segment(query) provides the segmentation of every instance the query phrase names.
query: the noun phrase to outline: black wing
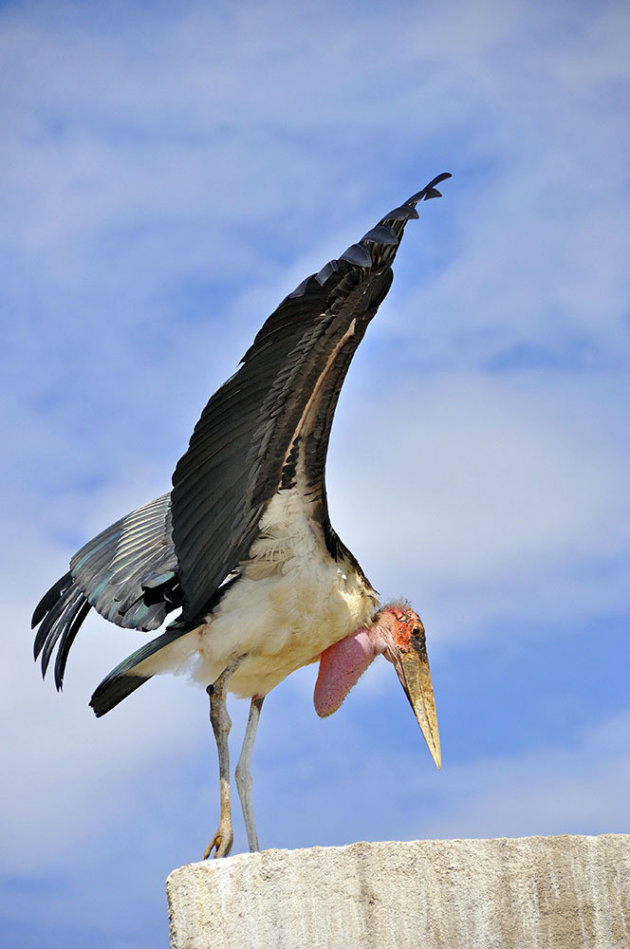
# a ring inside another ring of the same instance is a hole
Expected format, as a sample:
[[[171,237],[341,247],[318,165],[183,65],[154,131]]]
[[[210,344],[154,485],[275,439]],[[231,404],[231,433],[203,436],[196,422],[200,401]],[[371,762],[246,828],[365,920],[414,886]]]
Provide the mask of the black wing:
[[[339,392],[351,359],[369,323],[392,283],[391,266],[407,220],[418,215],[414,207],[420,200],[440,196],[434,185],[450,176],[444,173],[385,217],[355,245],[304,282],[284,300],[259,331],[239,370],[211,397],[193,433],[189,448],[177,465],[173,478],[172,505],[173,535],[183,593],[184,618],[192,621],[202,616],[220,583],[247,555],[266,505],[281,485],[285,465],[291,466],[291,454],[298,438],[308,438],[309,479],[323,490],[324,467],[331,424]]]
[[[150,654],[181,633],[221,595],[224,583],[247,553],[266,505],[281,484],[289,484],[298,447],[303,450],[313,497],[319,496],[328,538],[335,537],[327,522],[324,485],[324,467],[333,415],[349,363],[369,323],[392,283],[391,266],[407,220],[418,216],[414,206],[421,200],[439,196],[435,186],[450,175],[442,174],[401,206],[388,213],[376,227],[289,295],[263,325],[237,373],[211,398],[173,475],[173,490],[123,518],[85,545],[71,560],[71,569],[44,596],[34,612],[32,624],[39,627],[35,641],[35,657],[42,653],[42,669],[45,674],[55,646],[60,643],[55,664],[55,683],[61,688],[68,652],[90,608],[120,626],[145,630],[158,629],[169,612],[183,604],[185,613],[175,629],[142,648]],[[128,660],[116,671],[121,674],[130,666]]]
[[[61,689],[68,652],[84,619],[92,606],[105,618],[118,625],[147,631],[158,629],[169,612],[181,605],[181,591],[177,575],[177,563],[171,535],[170,494],[165,494],[121,519],[86,544],[71,560],[70,571],[47,592],[35,609],[32,625],[39,626],[34,645],[35,658],[41,653],[42,673],[46,673],[55,645],[59,643],[55,666],[55,683]]]

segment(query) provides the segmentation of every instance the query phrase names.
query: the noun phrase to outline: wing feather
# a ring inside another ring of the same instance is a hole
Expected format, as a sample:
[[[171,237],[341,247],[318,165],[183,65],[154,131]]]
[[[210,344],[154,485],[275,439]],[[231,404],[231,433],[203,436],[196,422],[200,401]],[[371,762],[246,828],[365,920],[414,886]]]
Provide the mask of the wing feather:
[[[35,658],[41,653],[42,672],[45,676],[55,646],[59,643],[55,665],[55,681],[58,688],[62,686],[68,653],[81,625],[92,607],[108,620],[120,626],[148,630],[156,629],[163,623],[166,615],[180,605],[181,593],[177,577],[177,563],[171,536],[170,495],[166,494],[119,520],[81,548],[71,561],[71,569],[44,596],[34,611],[32,625],[39,626],[34,643]]]

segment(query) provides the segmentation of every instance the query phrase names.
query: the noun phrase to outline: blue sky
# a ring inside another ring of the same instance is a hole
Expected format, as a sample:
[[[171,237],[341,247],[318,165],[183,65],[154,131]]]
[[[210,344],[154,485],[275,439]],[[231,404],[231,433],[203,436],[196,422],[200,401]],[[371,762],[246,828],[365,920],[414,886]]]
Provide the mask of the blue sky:
[[[0,6],[2,402],[3,487],[2,839],[0,931],[5,946],[150,949],[168,944],[163,880],[172,868],[199,858],[217,820],[216,765],[204,694],[179,678],[153,681],[103,720],[95,720],[86,702],[103,675],[140,643],[136,635],[91,617],[74,647],[61,697],[32,664],[29,619],[34,605],[82,542],[127,511],[165,490],[206,398],[233,370],[259,325],[284,295],[434,175],[448,169],[455,176],[407,229],[392,290],[354,361],[336,418],[327,473],[332,521],[385,599],[406,594],[427,627],[442,739],[444,771],[435,771],[391,666],[376,662],[336,716],[319,722],[311,705],[315,667],[291,676],[266,702],[254,757],[255,803],[263,847],[296,847],[403,838],[630,831],[629,567],[629,183],[630,15],[624,3],[448,1],[441,3],[62,3],[51,0]],[[234,747],[244,726],[245,703],[232,702]]]

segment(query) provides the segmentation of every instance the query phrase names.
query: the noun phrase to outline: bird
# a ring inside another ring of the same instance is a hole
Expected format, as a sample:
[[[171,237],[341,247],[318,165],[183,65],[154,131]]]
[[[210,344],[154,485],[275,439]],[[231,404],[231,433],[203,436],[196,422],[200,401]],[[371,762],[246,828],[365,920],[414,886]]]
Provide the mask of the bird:
[[[86,544],[71,559],[70,568],[41,599],[33,614],[34,654],[45,678],[55,647],[54,678],[57,689],[62,689],[69,651],[90,609],[117,626],[148,632],[158,629],[172,611],[180,611],[160,635],[139,648],[109,673],[92,694],[90,705],[98,718],[107,713],[156,674],[185,671],[207,690],[219,762],[220,819],[203,857],[226,857],[233,845],[227,692],[250,700],[249,714],[235,775],[250,851],[259,850],[252,798],[251,758],[263,701],[270,691],[296,669],[320,661],[313,702],[319,717],[334,713],[371,662],[381,654],[394,666],[437,768],[441,767],[440,742],[424,625],[406,600],[383,604],[358,562],[333,529],[328,512],[325,469],[331,427],[340,391],[355,352],[392,283],[393,263],[408,220],[417,218],[420,203],[442,195],[436,186],[451,176],[445,172],[388,213],[356,243],[299,284],[266,320],[232,376],[211,396],[175,469],[171,491],[126,515]]]

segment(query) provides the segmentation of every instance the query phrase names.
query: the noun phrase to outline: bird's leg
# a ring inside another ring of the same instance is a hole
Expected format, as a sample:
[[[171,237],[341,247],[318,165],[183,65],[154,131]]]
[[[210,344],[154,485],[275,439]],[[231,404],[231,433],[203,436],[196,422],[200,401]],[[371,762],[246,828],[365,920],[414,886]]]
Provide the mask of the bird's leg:
[[[207,690],[210,700],[210,718],[218,751],[220,787],[220,819],[218,828],[203,854],[204,860],[211,856],[213,849],[215,858],[229,855],[233,841],[233,832],[231,814],[230,787],[230,771],[228,738],[231,726],[231,722],[226,705],[228,680],[239,660],[235,660],[229,664],[213,685],[208,686]]]
[[[254,696],[251,701],[248,719],[241,752],[235,773],[236,782],[247,833],[249,852],[257,852],[259,847],[252,801],[251,796],[252,782],[251,771],[251,760],[255,738],[264,696]]]

